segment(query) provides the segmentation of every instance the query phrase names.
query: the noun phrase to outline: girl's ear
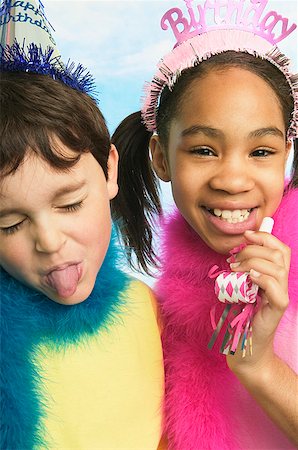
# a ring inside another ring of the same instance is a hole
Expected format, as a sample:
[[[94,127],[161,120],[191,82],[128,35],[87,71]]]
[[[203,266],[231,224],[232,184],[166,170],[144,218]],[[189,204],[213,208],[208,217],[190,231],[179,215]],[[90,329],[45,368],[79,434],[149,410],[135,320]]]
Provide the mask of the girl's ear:
[[[292,140],[288,140],[286,144],[286,160],[287,160],[290,154],[290,152],[293,146],[294,145]]]
[[[167,182],[171,180],[169,167],[165,152],[160,143],[158,135],[153,135],[150,140],[149,146],[152,158],[152,164],[155,171],[158,177],[163,181]]]
[[[107,186],[109,198],[111,200],[117,195],[118,191],[118,185],[117,181],[118,171],[118,160],[119,158],[118,153],[116,147],[112,144],[111,146],[109,155],[108,160],[108,173]]]

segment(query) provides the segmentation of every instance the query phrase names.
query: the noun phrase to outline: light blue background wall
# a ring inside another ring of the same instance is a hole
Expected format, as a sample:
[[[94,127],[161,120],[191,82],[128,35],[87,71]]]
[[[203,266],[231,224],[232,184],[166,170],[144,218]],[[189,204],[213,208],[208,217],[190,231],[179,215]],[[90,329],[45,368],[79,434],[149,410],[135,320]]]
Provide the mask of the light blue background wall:
[[[120,121],[131,112],[140,109],[140,98],[144,82],[150,80],[159,59],[173,47],[175,41],[171,30],[163,31],[160,26],[160,20],[163,14],[170,8],[176,6],[184,9],[184,0],[125,0],[121,1],[83,0],[43,0],[46,13],[55,30],[54,34],[59,49],[64,59],[69,58],[80,62],[87,67],[96,78],[100,100],[100,106],[107,120],[111,133]],[[272,0],[267,10],[275,9],[281,14],[290,18],[290,22],[297,22],[298,0]],[[297,68],[297,30],[278,45],[295,61]]]

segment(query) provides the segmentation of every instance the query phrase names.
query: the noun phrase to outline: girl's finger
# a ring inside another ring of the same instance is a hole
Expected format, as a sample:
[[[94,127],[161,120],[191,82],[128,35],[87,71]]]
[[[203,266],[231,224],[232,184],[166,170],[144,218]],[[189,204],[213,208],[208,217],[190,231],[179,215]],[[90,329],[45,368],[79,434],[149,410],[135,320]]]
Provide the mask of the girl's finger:
[[[280,284],[283,289],[286,289],[288,284],[288,271],[284,265],[281,266],[276,264],[273,262],[267,260],[263,260],[259,258],[250,258],[252,259],[242,261],[240,264],[238,262],[230,264],[231,270],[235,272],[249,272],[252,270],[259,273],[270,277],[274,279]]]
[[[279,283],[277,279],[268,275],[262,274],[252,269],[250,272],[251,280],[256,284],[263,290],[265,294],[267,299],[269,299],[269,306],[275,308],[278,316],[282,311],[283,313],[289,304],[289,300],[287,292],[287,285],[283,286]]]
[[[276,264],[281,266],[286,265],[285,257],[283,252],[279,249],[274,249],[258,245],[251,244],[246,247],[240,252],[232,258],[230,258],[226,261],[231,262],[241,262],[253,258],[258,258],[270,261]]]
[[[267,247],[273,250],[278,250],[282,252],[285,264],[287,268],[289,268],[291,255],[290,248],[279,240],[279,239],[269,233],[249,231],[249,230],[244,233],[245,238],[249,243],[258,244],[256,245]]]

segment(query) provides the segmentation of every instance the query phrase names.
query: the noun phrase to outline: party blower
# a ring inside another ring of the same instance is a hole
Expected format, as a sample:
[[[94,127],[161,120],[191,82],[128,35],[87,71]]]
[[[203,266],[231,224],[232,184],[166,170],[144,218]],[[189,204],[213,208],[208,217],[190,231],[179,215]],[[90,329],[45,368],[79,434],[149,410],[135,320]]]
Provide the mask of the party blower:
[[[242,335],[241,349],[243,358],[245,357],[248,346],[250,355],[252,354],[252,322],[254,315],[258,309],[258,306],[261,299],[259,292],[259,287],[252,281],[248,272],[233,272],[224,270],[218,271],[219,267],[215,265],[210,270],[208,274],[210,278],[215,278],[215,293],[219,301],[227,304],[217,324],[215,321],[215,315],[216,305],[211,311],[211,321],[214,331],[207,347],[211,350],[225,323],[226,329],[220,349],[223,354],[235,354]],[[266,232],[271,234],[274,224],[274,220],[270,217],[265,217],[262,222],[259,231]],[[242,247],[231,250],[232,256],[239,252]]]

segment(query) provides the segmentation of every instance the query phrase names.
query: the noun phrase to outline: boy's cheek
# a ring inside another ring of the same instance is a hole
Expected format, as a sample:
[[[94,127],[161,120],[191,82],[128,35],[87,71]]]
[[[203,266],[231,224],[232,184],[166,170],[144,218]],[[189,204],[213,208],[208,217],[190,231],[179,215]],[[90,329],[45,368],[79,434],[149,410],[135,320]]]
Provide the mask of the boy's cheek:
[[[99,244],[107,239],[110,239],[112,223],[110,217],[106,217],[104,220],[102,217],[98,217],[98,220],[94,219],[89,222],[84,222],[84,226],[82,227],[79,235],[78,236],[78,240],[81,240],[82,243],[88,243],[94,245]]]
[[[8,245],[4,244],[0,241],[1,250],[0,251],[0,266],[6,270],[11,266],[17,268],[24,265],[24,261],[29,263],[30,256],[26,252],[23,245],[20,244],[16,245]]]

